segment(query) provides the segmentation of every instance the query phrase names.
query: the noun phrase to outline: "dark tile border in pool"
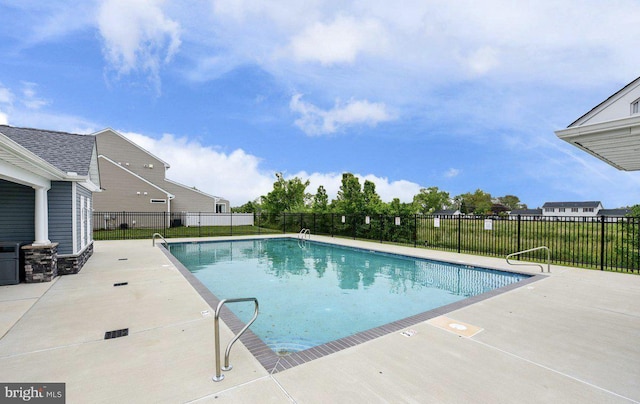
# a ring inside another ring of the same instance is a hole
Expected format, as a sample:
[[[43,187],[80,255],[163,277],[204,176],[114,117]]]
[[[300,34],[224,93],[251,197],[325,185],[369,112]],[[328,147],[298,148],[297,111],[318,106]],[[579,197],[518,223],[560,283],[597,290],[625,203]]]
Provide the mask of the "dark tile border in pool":
[[[391,333],[400,331],[417,324],[479,302],[537,281],[546,278],[546,275],[537,274],[518,282],[478,295],[434,309],[345,337],[301,351],[282,356],[276,354],[256,335],[249,328],[240,338],[243,344],[271,375],[360,344]],[[205,286],[175,257],[163,246],[159,244],[160,248],[181,273],[214,311],[220,300]],[[220,318],[236,335],[245,325],[230,309],[223,305]],[[210,240],[201,242],[210,242]],[[505,272],[510,271],[498,270]],[[515,273],[521,272],[511,271]]]

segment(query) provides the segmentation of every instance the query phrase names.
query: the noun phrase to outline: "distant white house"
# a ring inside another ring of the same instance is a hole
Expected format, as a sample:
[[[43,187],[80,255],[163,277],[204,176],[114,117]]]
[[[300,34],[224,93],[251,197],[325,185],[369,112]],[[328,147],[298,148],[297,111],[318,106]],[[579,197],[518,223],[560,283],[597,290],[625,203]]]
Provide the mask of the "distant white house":
[[[601,202],[597,201],[589,201],[585,202],[546,202],[542,208],[542,213],[543,217],[547,217],[551,216],[556,217],[594,217],[598,216],[599,211],[603,209]]]
[[[619,209],[604,209],[601,201],[587,201],[583,202],[546,202],[541,209],[528,209],[514,210],[509,213],[510,219],[515,219],[519,216],[524,219],[543,220],[600,220],[600,217],[605,217],[606,222],[617,221],[628,214],[630,210],[625,208]]]
[[[554,131],[558,137],[602,160],[620,170],[631,171],[640,170],[640,77],[639,77],[609,97],[572,123],[565,129]]]

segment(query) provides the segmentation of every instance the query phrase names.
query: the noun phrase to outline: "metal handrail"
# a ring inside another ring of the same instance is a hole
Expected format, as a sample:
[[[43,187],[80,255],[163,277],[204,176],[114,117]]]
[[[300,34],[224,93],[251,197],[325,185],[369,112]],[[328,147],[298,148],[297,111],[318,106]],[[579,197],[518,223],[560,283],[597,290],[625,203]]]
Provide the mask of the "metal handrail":
[[[215,311],[214,320],[215,344],[216,373],[212,378],[213,381],[218,382],[224,380],[224,375],[221,374],[221,370],[229,371],[233,368],[229,363],[229,359],[230,351],[232,346],[257,318],[259,309],[258,299],[252,297],[250,298],[246,298],[224,299],[219,302]],[[225,303],[245,302],[247,301],[253,301],[255,305],[255,308],[253,317],[229,343],[227,346],[225,353],[225,366],[221,368],[220,363],[220,357],[219,318],[222,307]]]
[[[513,263],[509,261],[509,258],[518,255],[538,250],[545,249],[547,252],[547,272],[551,273],[550,272],[550,250],[548,247],[544,246],[539,246],[541,247],[538,247],[522,251],[510,254],[506,256],[506,260],[508,264],[513,265],[531,265],[538,266],[541,268],[541,272],[544,272],[544,268],[541,264],[527,263]]]
[[[152,246],[156,246],[155,245],[156,236],[162,239],[166,248],[168,245],[168,244],[165,238],[159,233],[154,233],[152,237]]]
[[[311,235],[311,230],[307,228],[302,228],[298,234],[298,238],[300,239],[304,239],[306,235],[306,238],[310,239]]]

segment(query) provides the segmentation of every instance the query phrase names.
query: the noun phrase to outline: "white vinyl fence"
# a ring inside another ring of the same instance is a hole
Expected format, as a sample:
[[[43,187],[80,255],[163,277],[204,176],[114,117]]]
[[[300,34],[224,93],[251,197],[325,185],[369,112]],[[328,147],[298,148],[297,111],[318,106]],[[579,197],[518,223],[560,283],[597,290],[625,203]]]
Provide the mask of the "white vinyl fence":
[[[182,222],[186,227],[194,226],[192,227],[203,226],[241,226],[254,225],[254,215],[251,213],[210,213],[188,212],[183,213]]]

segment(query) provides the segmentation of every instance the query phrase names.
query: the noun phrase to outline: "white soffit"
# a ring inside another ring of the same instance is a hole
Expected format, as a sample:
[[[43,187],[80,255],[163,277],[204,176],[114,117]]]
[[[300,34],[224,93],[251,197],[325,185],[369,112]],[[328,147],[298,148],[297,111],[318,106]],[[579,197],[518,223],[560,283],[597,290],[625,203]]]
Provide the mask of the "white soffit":
[[[572,127],[554,132],[559,138],[587,152],[613,166],[623,171],[635,171],[640,170],[640,116],[635,116],[618,120],[588,125]]]

